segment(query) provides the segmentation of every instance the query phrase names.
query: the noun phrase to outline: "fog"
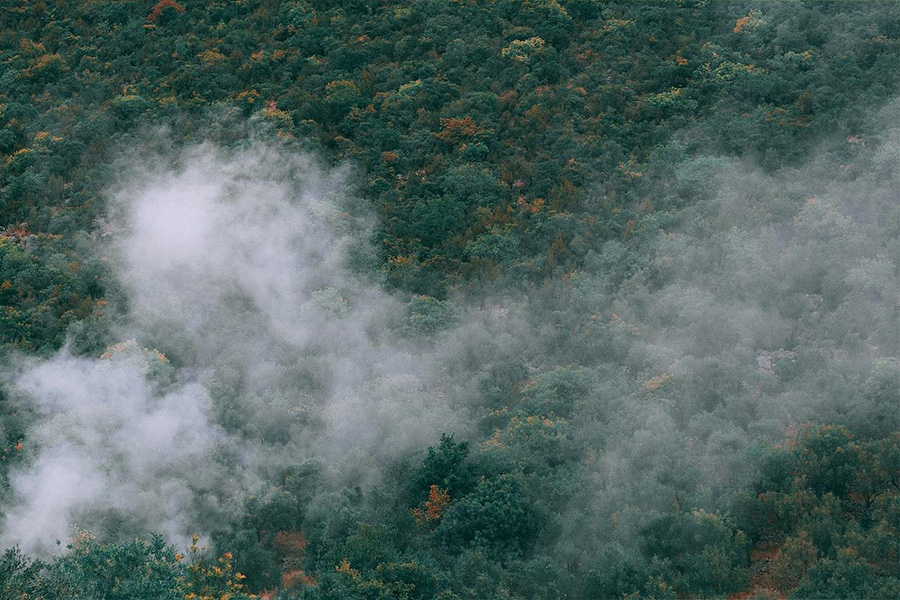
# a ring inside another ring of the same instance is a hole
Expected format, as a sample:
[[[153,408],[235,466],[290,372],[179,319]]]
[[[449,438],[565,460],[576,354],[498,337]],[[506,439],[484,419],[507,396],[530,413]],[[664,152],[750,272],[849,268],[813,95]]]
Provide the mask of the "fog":
[[[181,541],[199,528],[205,535],[279,469],[307,458],[324,457],[338,463],[347,455],[359,484],[377,480],[376,461],[426,446],[448,428],[464,430],[465,412],[451,410],[449,392],[433,367],[438,349],[393,342],[387,327],[404,319],[404,306],[350,266],[366,259],[373,221],[353,194],[347,169],[327,170],[306,154],[255,142],[233,153],[205,144],[149,157],[142,162],[122,159],[122,182],[111,190],[106,236],[97,245],[124,292],[115,332],[124,341],[97,358],[74,357],[67,348],[47,361],[28,360],[10,384],[41,417],[28,436],[38,450],[34,460],[13,475],[14,507],[4,515],[3,541],[34,551],[67,539],[77,526],[118,537],[154,530]]]
[[[372,236],[377,220],[355,192],[353,169],[325,167],[304,151],[255,141],[229,151],[209,143],[121,159],[119,183],[109,191],[108,235],[95,243],[123,292],[113,300],[115,338],[125,341],[100,357],[75,357],[69,348],[46,360],[28,359],[9,379],[9,389],[40,416],[29,433],[36,450],[11,478],[16,500],[5,505],[2,542],[42,550],[82,527],[117,537],[159,530],[174,542],[221,529],[251,495],[264,493],[290,467],[311,462],[324,466],[325,490],[378,487],[392,463],[418,456],[446,431],[462,439],[488,439],[472,450],[496,465],[529,465],[527,493],[549,520],[546,550],[588,568],[613,554],[633,558],[640,529],[675,506],[726,509],[735,491],[753,480],[760,445],[789,439],[804,421],[844,424],[863,435],[881,436],[899,427],[895,381],[900,350],[898,104],[879,113],[884,133],[866,144],[830,139],[807,165],[766,174],[749,161],[693,150],[687,133],[652,164],[634,193],[674,216],[670,224],[637,218],[634,239],[608,240],[589,250],[567,276],[533,289],[500,276],[478,300],[457,294],[444,301],[393,294],[377,279]],[[585,205],[603,200],[587,193]]]

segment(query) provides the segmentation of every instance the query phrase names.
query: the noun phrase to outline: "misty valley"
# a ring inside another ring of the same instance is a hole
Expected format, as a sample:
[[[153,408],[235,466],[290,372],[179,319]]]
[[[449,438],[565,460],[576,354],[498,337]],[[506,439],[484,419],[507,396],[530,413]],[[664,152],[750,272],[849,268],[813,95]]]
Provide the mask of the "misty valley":
[[[88,1],[0,0],[0,600],[424,600],[900,598],[900,6],[892,2],[501,0]]]

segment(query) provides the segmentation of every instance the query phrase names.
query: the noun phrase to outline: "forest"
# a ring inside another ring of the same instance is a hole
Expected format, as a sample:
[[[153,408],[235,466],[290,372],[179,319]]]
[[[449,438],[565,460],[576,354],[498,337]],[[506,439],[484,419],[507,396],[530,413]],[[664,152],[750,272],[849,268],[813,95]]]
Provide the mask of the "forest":
[[[306,0],[0,0],[0,600],[389,600],[900,599],[900,7],[896,1]]]

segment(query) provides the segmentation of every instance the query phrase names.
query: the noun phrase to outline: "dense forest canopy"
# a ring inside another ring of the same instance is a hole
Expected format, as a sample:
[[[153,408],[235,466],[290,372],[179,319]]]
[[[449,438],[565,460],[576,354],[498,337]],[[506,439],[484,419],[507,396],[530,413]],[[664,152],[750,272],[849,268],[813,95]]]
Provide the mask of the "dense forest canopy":
[[[75,1],[0,0],[0,550],[0,598],[317,599],[900,598],[900,6],[895,2],[602,2],[593,0]]]

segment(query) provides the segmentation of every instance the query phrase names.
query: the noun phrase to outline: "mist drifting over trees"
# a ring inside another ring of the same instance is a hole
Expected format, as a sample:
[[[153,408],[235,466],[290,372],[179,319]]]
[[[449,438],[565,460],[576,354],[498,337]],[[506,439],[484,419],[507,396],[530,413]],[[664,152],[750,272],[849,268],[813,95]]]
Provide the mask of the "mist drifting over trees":
[[[601,2],[574,0],[475,2],[137,2],[52,4],[10,0],[0,15],[0,382],[0,598],[528,599],[559,598],[900,598],[900,14],[895,3]]]

